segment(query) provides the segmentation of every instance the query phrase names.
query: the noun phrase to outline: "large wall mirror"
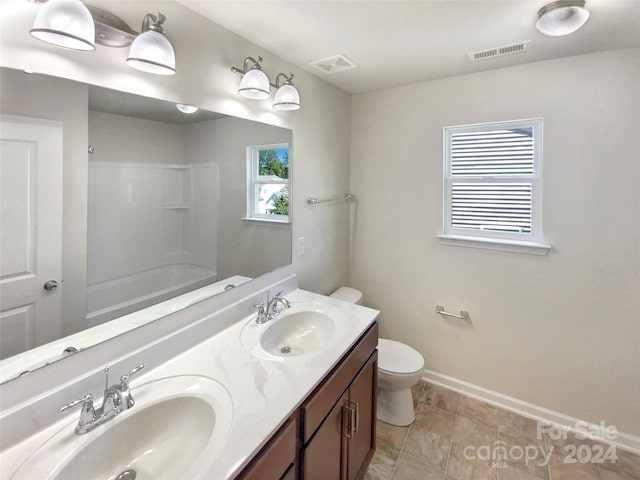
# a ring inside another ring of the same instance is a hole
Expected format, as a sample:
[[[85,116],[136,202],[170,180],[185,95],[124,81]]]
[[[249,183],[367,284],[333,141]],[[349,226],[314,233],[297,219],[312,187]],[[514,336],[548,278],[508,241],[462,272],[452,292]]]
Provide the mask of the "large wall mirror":
[[[120,334],[291,263],[291,217],[288,211],[289,173],[292,159],[290,130],[201,110],[185,114],[173,103],[42,75],[0,68],[1,99],[0,204],[2,211],[0,279],[2,315],[0,319],[0,383],[10,380]]]

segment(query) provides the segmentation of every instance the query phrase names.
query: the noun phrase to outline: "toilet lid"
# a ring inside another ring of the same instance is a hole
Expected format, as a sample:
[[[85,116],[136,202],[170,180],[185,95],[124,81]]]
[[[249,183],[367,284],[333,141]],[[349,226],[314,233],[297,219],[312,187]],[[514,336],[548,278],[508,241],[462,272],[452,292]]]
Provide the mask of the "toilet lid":
[[[408,374],[417,372],[423,369],[424,365],[424,360],[421,354],[411,347],[405,344],[392,340],[380,338],[378,342],[378,349],[379,353],[378,360],[378,369],[397,374]]]

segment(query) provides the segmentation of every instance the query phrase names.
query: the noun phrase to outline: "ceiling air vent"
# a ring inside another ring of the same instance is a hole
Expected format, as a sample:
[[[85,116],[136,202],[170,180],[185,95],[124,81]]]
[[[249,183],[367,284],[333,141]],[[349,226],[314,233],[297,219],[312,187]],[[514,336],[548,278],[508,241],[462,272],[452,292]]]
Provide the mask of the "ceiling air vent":
[[[507,55],[524,52],[528,50],[530,45],[530,41],[525,41],[519,43],[497,47],[474,52],[469,52],[468,57],[470,61],[482,60],[484,59]]]
[[[338,54],[311,62],[310,64],[324,73],[330,74],[350,69],[357,68],[357,64],[343,54]]]

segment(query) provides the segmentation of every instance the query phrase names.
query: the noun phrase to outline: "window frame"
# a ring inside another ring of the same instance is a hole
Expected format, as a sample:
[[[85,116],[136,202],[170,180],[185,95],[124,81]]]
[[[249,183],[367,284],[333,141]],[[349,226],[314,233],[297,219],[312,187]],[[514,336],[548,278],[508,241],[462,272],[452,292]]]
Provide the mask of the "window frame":
[[[438,236],[444,244],[514,251],[525,253],[546,254],[550,247],[543,243],[542,202],[543,118],[526,119],[444,127],[443,134],[443,211],[442,233]],[[505,184],[526,183],[531,185],[531,233],[505,232],[459,228],[452,225],[452,192],[454,183],[493,184]],[[520,128],[532,128],[533,144],[533,174],[469,175],[452,175],[451,149],[452,149],[452,135],[463,133],[473,133],[505,129],[516,129]]]
[[[246,216],[244,220],[259,222],[286,224],[290,223],[291,211],[291,201],[289,205],[288,215],[272,214],[265,214],[257,212],[258,198],[258,185],[281,184],[286,183],[289,193],[290,200],[290,179],[268,180],[260,179],[259,170],[259,152],[263,150],[271,150],[286,149],[290,152],[290,145],[287,143],[279,143],[277,144],[256,145],[248,146],[246,150],[247,160],[247,178],[246,201]],[[288,165],[290,177],[290,166]]]

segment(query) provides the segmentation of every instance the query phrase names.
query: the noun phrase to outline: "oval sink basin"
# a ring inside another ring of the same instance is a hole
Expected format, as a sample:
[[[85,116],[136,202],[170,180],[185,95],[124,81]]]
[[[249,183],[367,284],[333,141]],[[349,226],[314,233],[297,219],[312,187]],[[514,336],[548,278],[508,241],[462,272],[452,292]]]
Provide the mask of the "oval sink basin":
[[[260,340],[261,346],[267,353],[278,356],[294,356],[313,352],[321,348],[333,334],[334,328],[334,320],[327,314],[317,311],[302,311],[290,313],[283,313],[280,318],[273,320],[272,324],[267,327]]]
[[[131,389],[136,403],[133,407],[85,435],[75,435],[76,415],[71,415],[74,419],[33,453],[10,478],[14,480],[44,478],[60,480],[97,478],[108,479],[131,479],[135,476],[136,480],[155,479],[200,478],[206,475],[207,466],[215,460],[216,453],[224,444],[231,424],[232,410],[231,398],[222,385],[206,377],[194,376],[181,376],[161,379]]]

